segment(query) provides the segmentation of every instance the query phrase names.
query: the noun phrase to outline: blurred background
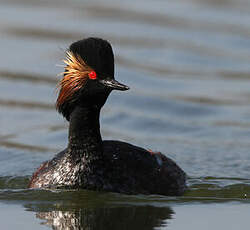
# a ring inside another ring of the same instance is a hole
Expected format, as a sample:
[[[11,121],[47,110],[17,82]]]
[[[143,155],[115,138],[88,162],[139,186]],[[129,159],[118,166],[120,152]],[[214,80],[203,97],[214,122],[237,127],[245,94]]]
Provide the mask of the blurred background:
[[[111,42],[115,55],[115,78],[131,87],[128,92],[112,92],[102,111],[101,124],[103,139],[117,139],[125,141],[161,152],[173,159],[185,170],[189,177],[188,182],[190,187],[184,197],[177,200],[180,204],[191,201],[207,202],[208,197],[213,202],[223,199],[229,202],[226,206],[232,201],[248,202],[250,191],[249,181],[250,175],[250,47],[250,0],[180,0],[175,2],[167,0],[133,0],[121,1],[104,0],[94,1],[74,0],[69,1],[59,0],[1,0],[0,5],[0,191],[0,199],[4,201],[11,199],[20,200],[37,197],[37,193],[24,190],[21,197],[18,189],[25,189],[29,177],[42,161],[52,158],[55,153],[67,146],[67,123],[55,110],[54,104],[57,96],[56,85],[60,78],[65,51],[72,42],[91,36],[104,38]],[[175,212],[167,210],[167,219]],[[157,225],[154,221],[149,230]],[[145,198],[150,205],[154,204]],[[52,197],[53,205],[57,204]],[[41,210],[37,207],[31,210]]]

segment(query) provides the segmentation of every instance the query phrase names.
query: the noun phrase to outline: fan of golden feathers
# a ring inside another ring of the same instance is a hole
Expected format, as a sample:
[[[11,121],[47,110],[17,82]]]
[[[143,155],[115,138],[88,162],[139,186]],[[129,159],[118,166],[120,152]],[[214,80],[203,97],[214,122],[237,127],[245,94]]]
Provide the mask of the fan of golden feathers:
[[[66,70],[62,73],[63,77],[61,81],[59,83],[57,87],[60,91],[57,99],[56,106],[57,109],[66,101],[70,99],[76,91],[83,87],[89,77],[93,73],[95,74],[94,70],[84,62],[82,58],[80,56],[73,53],[69,51],[66,52],[66,58],[62,61],[66,64],[65,69]]]

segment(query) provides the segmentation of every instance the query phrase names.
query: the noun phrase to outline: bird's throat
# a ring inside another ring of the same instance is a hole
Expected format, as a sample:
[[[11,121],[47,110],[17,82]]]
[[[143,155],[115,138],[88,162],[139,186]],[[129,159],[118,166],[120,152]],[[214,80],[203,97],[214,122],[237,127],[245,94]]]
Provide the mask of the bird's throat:
[[[94,107],[81,107],[79,106],[74,109],[70,116],[69,136],[69,140],[68,147],[71,151],[75,152],[79,152],[87,158],[91,158],[93,156],[95,158],[102,155],[102,140],[100,132],[99,118],[100,114],[100,108]]]

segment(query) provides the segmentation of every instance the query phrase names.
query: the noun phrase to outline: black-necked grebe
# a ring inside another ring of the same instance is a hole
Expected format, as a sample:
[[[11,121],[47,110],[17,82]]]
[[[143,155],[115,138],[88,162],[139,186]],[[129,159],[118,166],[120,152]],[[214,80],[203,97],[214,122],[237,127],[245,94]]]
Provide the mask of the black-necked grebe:
[[[57,154],[53,159],[42,164],[32,176],[29,186],[31,188],[78,188],[103,191],[107,191],[131,194],[147,194],[182,195],[186,187],[186,176],[182,169],[173,161],[160,153],[155,153],[127,143],[118,141],[102,141],[99,122],[100,111],[112,90],[127,90],[130,88],[120,83],[114,79],[114,58],[111,45],[105,40],[98,38],[87,38],[71,44],[64,62],[66,65],[63,78],[59,83],[60,90],[56,104],[57,110],[70,122],[69,131],[69,140],[68,147],[63,151]]]

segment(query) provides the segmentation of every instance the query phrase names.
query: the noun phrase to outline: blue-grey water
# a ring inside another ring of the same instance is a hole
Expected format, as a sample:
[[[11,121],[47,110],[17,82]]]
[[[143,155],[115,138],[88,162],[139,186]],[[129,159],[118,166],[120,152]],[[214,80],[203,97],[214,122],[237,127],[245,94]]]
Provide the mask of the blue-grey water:
[[[97,1],[65,0],[1,0],[0,5],[0,199],[0,229],[170,229],[240,229],[248,229],[250,186],[250,2],[246,0],[182,0],[178,1],[162,0],[143,0],[129,1],[101,0]],[[176,161],[188,174],[188,190],[182,197],[146,196],[142,195],[132,196],[110,193],[65,190],[49,191],[27,189],[28,179],[40,163],[51,158],[67,145],[67,123],[55,110],[54,104],[57,96],[56,85],[63,70],[61,66],[65,50],[73,41],[89,36],[97,36],[108,40],[112,43],[116,59],[116,79],[130,86],[131,90],[124,92],[113,92],[102,111],[101,130],[104,139],[119,139],[156,151],[160,151]]]

